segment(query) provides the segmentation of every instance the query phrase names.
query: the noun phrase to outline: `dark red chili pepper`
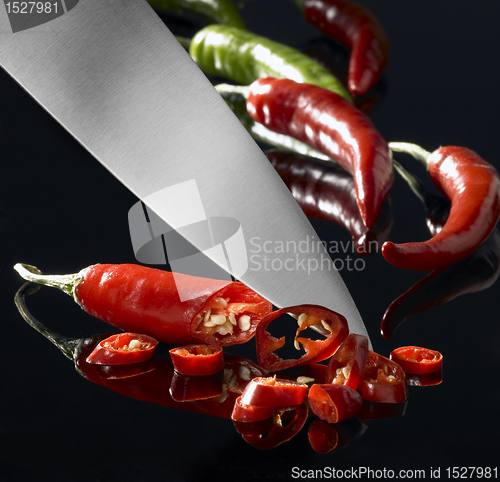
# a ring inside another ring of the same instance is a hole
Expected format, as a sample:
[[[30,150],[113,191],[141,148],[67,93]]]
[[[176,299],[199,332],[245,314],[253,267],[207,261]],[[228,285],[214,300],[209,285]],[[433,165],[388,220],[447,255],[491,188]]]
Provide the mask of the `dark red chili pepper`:
[[[398,328],[407,319],[432,308],[448,302],[462,295],[482,291],[493,285],[500,275],[500,234],[496,228],[485,242],[480,245],[472,254],[448,267],[441,270],[434,270],[414,285],[390,304],[383,316],[381,324],[381,332],[385,339],[391,339]],[[409,184],[412,189],[425,205],[427,216],[427,225],[431,234],[435,235],[441,231],[448,217],[450,205],[449,201],[443,196],[430,193],[417,177],[408,172],[394,160],[397,170]]]
[[[242,401],[242,395],[236,399],[236,400],[232,414],[231,420],[241,422],[256,422],[271,418],[274,414],[274,406],[261,406],[251,405],[247,404]]]
[[[415,346],[404,346],[393,350],[390,355],[390,359],[399,364],[406,374],[426,374],[443,370],[442,369],[443,361],[443,355],[437,351]]]
[[[369,346],[368,339],[363,335],[350,334],[334,354],[329,362],[327,374],[325,379],[326,383],[338,384],[342,384],[355,390],[357,389],[363,377],[363,373],[367,362],[369,351]]]
[[[241,397],[241,402],[246,405],[261,407],[285,407],[298,405],[302,404],[306,397],[308,389],[306,384],[284,379],[279,379],[276,377],[259,377],[251,380],[246,387]]]
[[[482,159],[474,152],[466,148],[453,146],[439,148],[431,154],[415,145],[401,143],[391,143],[390,147],[395,151],[408,152],[426,164],[431,178],[435,185],[452,202],[448,219],[440,232],[427,241],[402,244],[387,242],[383,245],[382,254],[392,264],[402,268],[427,271],[442,269],[468,256],[484,242],[492,232],[500,217],[500,176],[493,166]]]
[[[288,151],[269,150],[264,152],[306,215],[311,218],[333,222],[346,228],[351,234],[353,243],[357,253],[363,257],[378,251],[387,238],[392,226],[392,211],[389,197],[386,198],[374,223],[370,228],[366,227],[359,211],[353,177],[343,169],[334,163],[313,158]]]
[[[405,374],[402,368],[396,363],[374,352],[370,351],[366,366],[365,367],[363,378],[359,386],[359,392],[364,400],[373,402],[392,403],[401,403],[405,401],[408,396],[406,380]]]
[[[316,86],[309,84],[298,83],[288,79],[263,78],[256,81],[251,85],[247,102],[247,109],[252,118],[272,131],[291,136],[311,146],[333,159],[354,177],[358,205],[365,224],[369,229],[375,222],[383,202],[391,187],[394,178],[391,156],[387,143],[376,129],[368,117],[339,95]]]
[[[298,433],[304,425],[308,417],[308,409],[304,404],[297,407],[290,407],[276,410],[274,417],[274,423],[270,430],[266,429],[267,436],[263,432],[243,435],[243,439],[255,447],[262,450],[269,450],[274,448],[283,443],[288,441]],[[289,412],[293,413],[293,419],[284,426],[281,421]]]
[[[164,271],[138,265],[128,264],[113,265],[107,264],[90,266],[76,275],[54,276],[37,275],[37,269],[26,265],[17,264],[15,268],[24,278],[37,283],[57,287],[73,297],[86,312],[125,331],[136,331],[153,337],[162,342],[173,344],[201,343],[224,346],[243,343],[251,339],[261,318],[271,311],[271,304],[241,283],[202,278]],[[181,301],[177,286],[181,282],[183,289],[183,296],[186,301]]]
[[[324,384],[314,384],[309,391],[308,396],[309,405],[314,414],[318,416],[321,420],[324,420],[330,423],[336,423],[349,418],[353,416],[361,410],[363,403],[361,395],[356,391],[346,385]]]
[[[328,358],[334,353],[348,335],[348,327],[346,319],[341,315],[326,308],[314,305],[302,305],[293,307],[288,307],[274,312],[267,316],[259,323],[256,333],[257,356],[259,365],[268,370],[284,370],[296,366],[315,363]],[[297,316],[298,327],[296,332],[294,345],[299,350],[302,343],[305,352],[300,358],[283,360],[274,352],[285,345],[285,337],[276,338],[266,331],[270,323],[288,312]],[[297,336],[308,327],[312,327],[326,338],[319,340],[313,340]]]
[[[152,357],[155,350],[158,344],[157,340],[149,336],[135,333],[130,332],[113,335],[101,341],[86,360],[90,363],[102,365],[124,365],[134,363],[139,363],[148,360]]]
[[[304,16],[307,21],[317,27],[321,32],[337,41],[350,50],[350,56],[348,76],[348,88],[352,95],[359,96],[366,94],[378,79],[388,62],[389,48],[389,41],[383,28],[371,12],[361,5],[345,0],[295,0],[303,9]]]
[[[224,368],[224,358],[221,346],[209,345],[184,345],[186,346],[171,349],[169,352],[175,370],[184,375],[196,376],[211,375],[216,374]]]

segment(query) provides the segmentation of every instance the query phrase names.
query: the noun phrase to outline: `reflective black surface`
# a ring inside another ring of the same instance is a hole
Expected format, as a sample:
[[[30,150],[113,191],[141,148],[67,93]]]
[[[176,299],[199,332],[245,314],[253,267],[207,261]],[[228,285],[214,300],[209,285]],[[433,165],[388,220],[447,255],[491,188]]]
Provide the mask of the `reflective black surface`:
[[[131,399],[81,377],[67,358],[23,320],[12,302],[22,281],[11,267],[18,261],[34,265],[47,273],[71,273],[93,263],[134,263],[126,213],[137,200],[2,71],[0,78],[0,141],[1,149],[0,202],[1,364],[0,479],[8,481],[113,481],[294,480],[298,470],[359,468],[403,470],[441,470],[441,478],[447,478],[446,467],[492,467],[498,464],[499,344],[498,283],[481,292],[465,295],[406,320],[389,342],[379,334],[381,318],[389,304],[426,274],[393,268],[379,254],[364,259],[364,270],[341,271],[368,328],[376,351],[387,356],[394,347],[416,344],[441,351],[445,358],[442,384],[431,387],[411,387],[404,416],[367,421],[365,433],[346,447],[325,455],[314,452],[307,438],[307,425],[295,438],[271,451],[259,451],[244,441],[231,421]],[[440,0],[432,2],[419,0],[372,2],[364,0],[386,29],[391,42],[391,62],[373,93],[379,98],[368,114],[388,141],[415,142],[430,151],[442,145],[463,145],[476,151],[498,168],[498,114],[500,106],[498,49],[500,41],[497,23],[500,7],[495,0],[464,1]],[[291,0],[248,0],[242,14],[251,30],[300,48],[325,52],[319,33],[305,23]],[[56,332],[75,338],[110,332],[109,326],[85,314],[64,294],[45,288],[28,300],[31,312]],[[391,196],[394,219],[390,240],[399,242],[428,238],[424,207],[398,176]],[[324,221],[312,221],[320,237],[327,241],[350,241],[347,230]],[[253,342],[227,351],[256,361]],[[188,35],[194,27],[164,16],[176,34]],[[345,71],[345,53],[327,53],[339,72]],[[425,172],[410,159],[400,156],[405,166],[423,177]],[[332,255],[345,260],[345,252]]]

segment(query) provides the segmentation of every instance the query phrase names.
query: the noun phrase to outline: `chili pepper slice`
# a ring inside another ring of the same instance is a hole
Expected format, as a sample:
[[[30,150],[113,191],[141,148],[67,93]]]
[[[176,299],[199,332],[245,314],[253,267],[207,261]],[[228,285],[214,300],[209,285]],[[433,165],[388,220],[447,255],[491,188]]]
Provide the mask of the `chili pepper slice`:
[[[306,384],[284,379],[279,379],[275,377],[258,377],[251,380],[246,387],[241,397],[241,402],[246,405],[261,407],[285,407],[299,405],[303,403],[307,394],[308,387]]]
[[[359,392],[364,400],[373,402],[394,403],[403,403],[408,397],[406,378],[404,371],[398,364],[374,352],[370,351],[363,375],[363,379],[359,386]]]
[[[332,423],[336,423],[349,418],[357,413],[361,410],[363,403],[361,395],[356,391],[346,385],[324,384],[314,384],[309,391],[308,396],[308,401],[312,411],[316,415],[322,420]]]
[[[17,264],[15,268],[24,278],[34,282],[59,288],[71,296],[89,314],[126,331],[143,333],[169,344],[187,344],[200,343],[224,346],[244,343],[253,337],[257,325],[263,316],[271,312],[271,304],[241,283],[190,276],[132,264],[107,264],[91,266],[74,275],[44,276],[37,273],[37,269],[28,265]],[[176,283],[182,283],[185,302],[181,301]]]
[[[364,256],[377,252],[380,246],[387,240],[392,224],[392,209],[388,196],[382,205],[376,220],[370,228],[366,228],[358,207],[356,196],[354,178],[347,172],[334,163],[287,151],[267,150],[265,154],[289,189],[304,212],[308,217],[333,222],[342,226],[350,232],[355,249],[359,255]]]
[[[87,358],[87,362],[100,365],[123,365],[142,362],[150,359],[153,355],[159,341],[149,336],[130,332],[128,333],[122,333],[113,335],[101,341]]]
[[[232,26],[243,29],[245,28],[244,22],[236,6],[229,0],[148,0],[148,3],[155,9],[176,13],[181,15],[198,14],[204,19],[212,23],[218,23]]]
[[[180,374],[194,376],[212,375],[221,371],[224,367],[224,358],[221,346],[207,345],[187,345],[185,346],[171,349],[169,352],[175,370]]]
[[[427,241],[401,244],[395,244],[388,241],[382,246],[382,253],[386,260],[396,266],[407,269],[429,271],[445,268],[468,256],[484,242],[492,232],[500,217],[500,176],[493,166],[481,158],[478,154],[464,147],[448,146],[437,149],[432,154],[415,145],[403,143],[391,143],[390,148],[395,151],[410,153],[428,167],[430,177],[438,190],[444,193],[451,203],[451,207],[448,219],[440,232]]]
[[[361,96],[367,93],[377,80],[387,64],[389,53],[389,42],[383,27],[369,10],[362,6],[353,2],[344,0],[293,0],[301,8],[307,21],[317,27],[321,32],[337,41],[350,50],[350,57],[348,73],[348,89],[354,96]]]
[[[377,218],[383,202],[392,185],[394,177],[391,153],[387,143],[377,130],[369,118],[339,95],[314,85],[295,82],[289,79],[261,78],[250,85],[247,103],[247,109],[252,118],[272,131],[291,136],[311,146],[333,159],[354,177],[354,181],[359,209],[366,227],[371,227]]]
[[[350,334],[334,354],[329,362],[327,374],[325,379],[326,383],[338,384],[342,384],[352,389],[357,389],[363,377],[363,373],[367,362],[369,351],[369,346],[368,339],[362,335]]]
[[[338,348],[348,335],[348,327],[346,319],[341,315],[329,309],[315,305],[300,305],[275,311],[264,318],[259,324],[256,331],[256,340],[258,364],[270,371],[284,370],[296,366],[315,363],[329,358]],[[298,359],[282,359],[274,352],[285,345],[285,337],[276,338],[266,331],[270,323],[286,313],[297,316],[298,328],[295,335],[295,348],[299,349],[301,344],[306,352]],[[298,337],[300,333],[310,326],[326,338],[322,340],[312,340],[308,338]]]
[[[240,84],[247,85],[262,77],[290,78],[296,81],[317,85],[334,92],[343,97],[348,101],[352,101],[349,93],[339,80],[329,71],[316,61],[294,48],[244,30],[224,25],[210,25],[197,32],[191,41],[190,54],[199,67],[206,73],[228,79]]]
[[[266,406],[261,406],[251,405],[247,404],[242,401],[242,395],[236,399],[236,401],[231,417],[233,421],[246,422],[256,422],[271,418],[274,414],[274,407]]]
[[[390,359],[397,363],[407,374],[425,374],[442,370],[443,360],[443,355],[437,351],[415,346],[404,346],[393,350],[390,355]]]
[[[256,433],[243,435],[243,439],[255,447],[262,450],[269,450],[274,448],[283,443],[288,441],[296,435],[303,427],[308,417],[308,408],[303,404],[297,407],[289,407],[281,409],[277,409],[274,416],[274,422],[272,427],[266,437],[263,433]],[[282,418],[290,412],[294,413],[293,419],[283,427]]]

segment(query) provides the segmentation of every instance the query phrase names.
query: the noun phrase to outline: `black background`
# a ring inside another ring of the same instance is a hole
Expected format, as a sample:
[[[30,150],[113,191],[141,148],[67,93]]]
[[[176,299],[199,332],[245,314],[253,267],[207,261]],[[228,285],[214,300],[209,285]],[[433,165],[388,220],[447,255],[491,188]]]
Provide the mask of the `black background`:
[[[375,350],[386,356],[395,346],[418,345],[436,349],[445,355],[444,383],[436,387],[412,388],[404,417],[369,422],[366,434],[346,448],[326,455],[316,454],[308,443],[306,429],[289,442],[269,452],[258,451],[243,440],[229,421],[128,399],[79,377],[70,361],[22,320],[12,301],[22,282],[11,267],[17,262],[33,263],[46,273],[72,273],[90,264],[135,262],[128,231],[127,212],[137,200],[3,72],[0,76],[0,144],[1,148],[0,225],[1,345],[0,480],[111,481],[292,480],[292,466],[306,469],[366,467],[391,470],[441,468],[441,478],[446,478],[445,467],[494,466],[498,461],[499,348],[498,283],[483,292],[467,295],[408,320],[389,343],[379,335],[380,320],[387,306],[425,274],[392,268],[379,254],[367,259],[364,271],[341,273],[370,331]],[[498,58],[500,5],[496,0],[411,0],[363,1],[384,26],[391,41],[390,63],[374,91],[380,98],[369,115],[387,140],[413,142],[431,151],[442,145],[461,145],[473,149],[499,169],[498,142],[499,83],[500,71]],[[291,0],[250,0],[242,12],[249,29],[301,49],[321,34],[305,23]],[[46,288],[30,301],[32,312],[53,329],[68,336],[80,337],[109,331],[109,327],[82,312],[68,296]],[[392,195],[395,222],[390,239],[399,242],[428,238],[422,206],[398,177]],[[343,228],[323,222],[312,222],[322,239],[350,240]],[[175,33],[189,34],[201,25],[179,24],[179,18],[163,17]],[[252,343],[229,351],[255,359]],[[410,169],[424,174],[410,159],[402,158]],[[342,71],[344,56],[332,57]]]

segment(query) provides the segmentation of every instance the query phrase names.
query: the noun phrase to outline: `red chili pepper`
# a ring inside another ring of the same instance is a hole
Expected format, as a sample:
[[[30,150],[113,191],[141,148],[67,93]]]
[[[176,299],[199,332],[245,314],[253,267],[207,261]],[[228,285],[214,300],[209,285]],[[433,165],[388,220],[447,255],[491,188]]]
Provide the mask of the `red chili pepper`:
[[[404,402],[408,396],[406,378],[403,369],[396,363],[374,352],[370,351],[363,375],[363,379],[359,386],[359,391],[363,399],[371,402],[398,403]]]
[[[346,319],[341,315],[326,308],[315,305],[299,305],[301,306],[288,307],[274,312],[265,317],[257,327],[256,334],[257,355],[259,364],[267,370],[284,370],[296,366],[315,363],[328,358],[334,353],[348,335],[348,327]],[[286,313],[297,315],[298,328],[296,332],[294,345],[298,349],[303,346],[305,353],[298,359],[291,359],[283,360],[273,352],[285,346],[285,337],[276,338],[266,331],[270,323]],[[313,340],[297,336],[308,327],[312,327],[326,338],[322,340]]]
[[[332,423],[336,423],[349,418],[357,413],[361,410],[363,403],[361,395],[356,391],[345,385],[323,384],[314,384],[309,391],[308,396],[308,401],[312,411],[322,420]]]
[[[348,88],[351,94],[358,96],[365,95],[378,79],[388,62],[389,48],[389,41],[383,28],[371,12],[362,6],[346,0],[304,0],[296,0],[296,3],[304,3],[303,11],[305,19],[310,23],[316,26],[321,32],[337,41],[350,50],[350,56],[348,76]]]
[[[270,430],[266,429],[266,432],[264,432],[243,435],[244,440],[257,448],[263,450],[269,450],[274,448],[283,443],[288,441],[298,433],[304,425],[308,417],[308,409],[304,404],[297,407],[284,408],[276,411],[274,418],[274,423]],[[281,421],[288,412],[294,412],[293,419],[284,426]],[[263,433],[267,433],[266,437]]]
[[[88,363],[103,365],[123,365],[142,362],[152,358],[159,341],[149,336],[130,332],[113,335],[101,341],[87,358]]]
[[[431,178],[438,190],[444,193],[451,202],[451,207],[448,219],[440,232],[427,241],[402,244],[384,243],[382,250],[383,256],[393,265],[407,269],[429,271],[442,269],[468,256],[489,237],[500,218],[500,176],[493,166],[479,157],[475,152],[463,147],[450,146],[439,148],[431,154],[417,146],[403,143],[391,143],[391,149],[402,152],[408,152],[426,164]]]
[[[359,255],[364,256],[377,252],[382,245],[387,239],[392,226],[392,212],[390,199],[386,198],[374,223],[370,228],[366,227],[360,213],[357,202],[354,181],[354,177],[332,162],[316,159],[288,151],[269,150],[264,153],[289,189],[304,212],[308,217],[333,222],[342,226],[350,232],[355,249]]]
[[[352,389],[357,389],[363,377],[363,373],[367,362],[369,351],[369,346],[368,339],[363,335],[350,334],[334,354],[329,362],[327,375],[325,379],[326,383],[338,384],[342,384]]]
[[[246,387],[241,397],[241,402],[246,405],[261,407],[285,407],[299,405],[303,403],[307,394],[308,386],[305,384],[284,379],[279,379],[275,377],[259,377],[251,380]]]
[[[390,150],[386,142],[376,129],[368,117],[339,95],[310,84],[298,83],[288,79],[261,78],[251,85],[247,102],[247,109],[252,118],[272,131],[291,136],[307,144],[333,159],[354,177],[357,199],[360,212],[366,226],[371,227],[376,220],[384,199],[390,190],[394,176]]]
[[[183,344],[200,343],[225,346],[243,343],[251,339],[260,320],[271,311],[271,304],[241,283],[195,277],[131,264],[105,264],[92,266],[75,275],[55,276],[44,276],[37,273],[37,268],[18,264],[14,267],[24,278],[37,283],[57,287],[74,297],[75,301],[88,313],[125,331],[138,332],[152,336],[160,341],[171,344]],[[176,283],[182,283],[184,301],[181,301]]]
[[[397,363],[407,374],[425,374],[442,370],[443,360],[443,355],[437,351],[415,346],[405,346],[393,350],[390,355],[390,359]]]
[[[271,418],[274,414],[274,407],[267,406],[263,406],[249,405],[242,401],[242,395],[236,399],[236,401],[231,417],[233,421],[244,422],[256,422]]]
[[[221,346],[209,345],[187,345],[182,347],[174,348],[169,351],[175,370],[180,374],[195,376],[212,375],[220,371],[224,368],[224,360]]]

